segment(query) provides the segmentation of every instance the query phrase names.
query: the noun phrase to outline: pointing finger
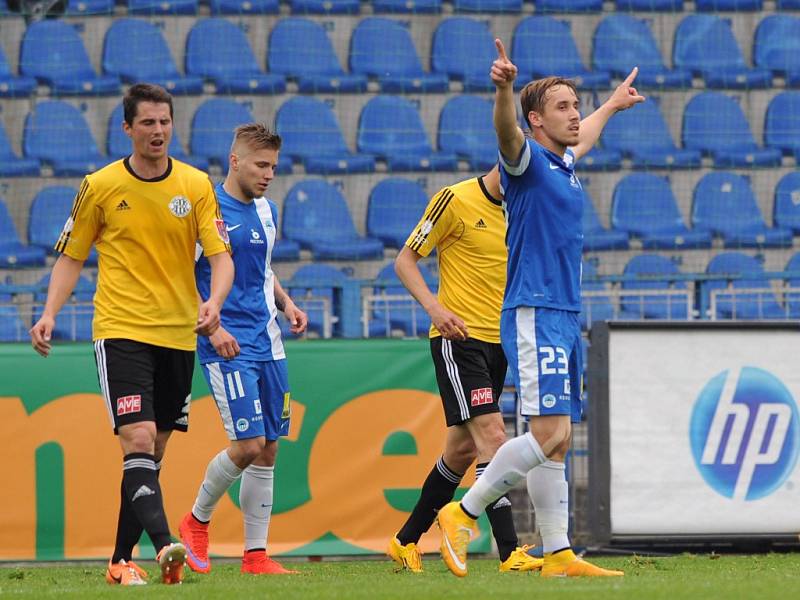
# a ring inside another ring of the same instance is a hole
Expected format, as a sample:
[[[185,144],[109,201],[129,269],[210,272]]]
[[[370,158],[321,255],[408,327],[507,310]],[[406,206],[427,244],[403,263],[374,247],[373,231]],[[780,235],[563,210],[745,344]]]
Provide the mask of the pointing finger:
[[[509,61],[505,48],[502,41],[498,38],[496,38],[495,43],[498,53],[499,58],[506,61]]]
[[[638,73],[638,66],[635,66],[630,73],[624,81],[622,85],[625,86],[630,86],[635,79]]]

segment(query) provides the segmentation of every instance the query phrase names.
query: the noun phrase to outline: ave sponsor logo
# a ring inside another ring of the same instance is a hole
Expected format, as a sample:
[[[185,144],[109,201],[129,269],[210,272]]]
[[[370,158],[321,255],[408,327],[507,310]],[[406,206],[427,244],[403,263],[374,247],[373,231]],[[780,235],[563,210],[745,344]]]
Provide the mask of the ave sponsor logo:
[[[471,390],[471,406],[477,406],[489,404],[493,403],[493,398],[492,389],[487,387],[488,388],[480,388]]]
[[[117,406],[116,410],[118,416],[133,413],[141,412],[141,395],[129,395],[117,398]]]
[[[722,496],[739,501],[753,501],[770,495],[780,488],[794,470],[800,453],[800,425],[796,402],[783,382],[770,372],[756,367],[746,366],[741,368],[726,370],[713,377],[700,392],[691,416],[690,433],[691,448],[696,467],[707,484]]]

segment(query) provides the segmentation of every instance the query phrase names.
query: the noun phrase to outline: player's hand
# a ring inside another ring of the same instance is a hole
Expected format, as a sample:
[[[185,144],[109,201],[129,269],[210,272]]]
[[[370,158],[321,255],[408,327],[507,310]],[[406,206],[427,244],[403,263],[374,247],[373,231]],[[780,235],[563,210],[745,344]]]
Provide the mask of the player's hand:
[[[233,359],[240,354],[240,348],[236,339],[220,325],[214,333],[208,337],[214,348],[220,356],[227,360]]]
[[[504,45],[498,37],[495,42],[498,53],[497,59],[493,62],[490,73],[492,81],[498,89],[503,89],[512,86],[513,82],[516,78],[518,73],[517,67],[512,63],[508,57]]]
[[[632,85],[638,73],[638,67],[634,67],[630,74],[627,77],[615,90],[609,100],[611,104],[616,111],[620,111],[625,110],[639,103],[644,102],[646,98],[638,93],[635,87]]]
[[[450,340],[466,340],[468,336],[468,330],[466,325],[462,319],[438,303],[429,313],[433,324],[441,334],[443,338]]]
[[[38,353],[44,357],[48,356],[52,348],[52,344],[50,342],[55,324],[55,319],[44,314],[29,331],[33,348]]]
[[[220,325],[220,308],[214,300],[210,299],[200,305],[198,313],[197,325],[194,330],[198,335],[209,336],[213,334]]]
[[[283,311],[285,316],[290,324],[290,331],[294,334],[301,334],[305,332],[307,328],[308,320],[306,313],[297,307],[291,300],[287,300]]]

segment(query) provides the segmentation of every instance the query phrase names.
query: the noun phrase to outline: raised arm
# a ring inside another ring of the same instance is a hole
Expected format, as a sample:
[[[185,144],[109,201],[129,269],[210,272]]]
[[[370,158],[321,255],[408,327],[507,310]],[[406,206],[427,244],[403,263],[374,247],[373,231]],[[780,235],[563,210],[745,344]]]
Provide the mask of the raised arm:
[[[517,75],[517,68],[509,59],[501,39],[496,39],[495,44],[498,52],[498,56],[491,68],[490,76],[496,88],[495,102],[493,117],[499,148],[502,155],[507,162],[514,163],[518,160],[525,141],[524,135],[518,124],[514,96],[513,83]]]
[[[598,140],[602,131],[611,117],[618,112],[629,108],[641,102],[645,102],[645,97],[640,95],[632,85],[638,73],[638,66],[634,68],[624,81],[618,86],[608,100],[590,115],[581,121],[580,128],[579,143],[573,149],[576,160],[587,154]]]
[[[422,256],[407,246],[403,246],[395,261],[395,271],[403,284],[429,315],[435,327],[445,339],[456,340],[465,340],[468,336],[467,326],[462,319],[443,306],[429,288],[420,271],[418,263]]]

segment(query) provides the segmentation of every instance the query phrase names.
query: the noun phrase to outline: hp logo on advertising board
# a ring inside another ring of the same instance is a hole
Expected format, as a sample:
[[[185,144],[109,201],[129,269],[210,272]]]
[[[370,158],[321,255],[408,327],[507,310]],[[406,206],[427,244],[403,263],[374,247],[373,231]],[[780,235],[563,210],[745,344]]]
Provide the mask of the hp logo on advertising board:
[[[767,371],[754,367],[725,370],[711,379],[700,393],[691,415],[690,432],[691,447],[695,463],[704,480],[718,493],[734,500],[752,501],[768,496],[780,487],[793,471],[800,453],[800,423],[797,406],[790,392],[779,379]]]

